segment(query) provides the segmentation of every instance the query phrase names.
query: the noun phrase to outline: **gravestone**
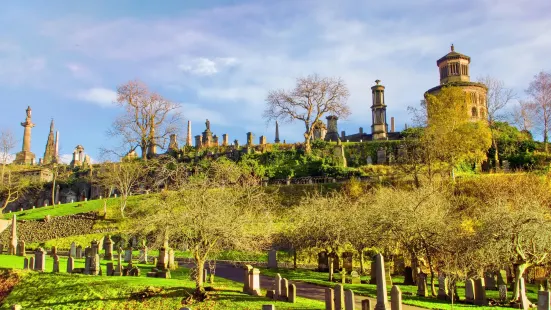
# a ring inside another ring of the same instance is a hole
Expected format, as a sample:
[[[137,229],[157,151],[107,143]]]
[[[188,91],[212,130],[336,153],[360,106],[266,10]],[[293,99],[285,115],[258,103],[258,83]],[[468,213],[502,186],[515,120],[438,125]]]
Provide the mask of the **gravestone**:
[[[293,303],[297,302],[296,301],[296,285],[294,284],[290,284],[288,287],[288,302]]]
[[[343,267],[346,271],[350,273],[352,271],[353,257],[353,253],[351,252],[345,252],[342,254],[343,262]]]
[[[166,248],[165,247],[161,247],[159,250],[158,258],[156,266],[157,269],[162,270],[167,270],[168,264],[168,252]]]
[[[128,263],[132,261],[132,248],[127,248],[126,250],[125,248],[125,252],[124,261],[126,263]]]
[[[439,286],[437,298],[440,300],[447,300],[449,299],[448,280],[446,276],[440,275],[438,279]]]
[[[335,287],[334,291],[335,299],[334,297],[335,305],[335,310],[345,310],[344,305],[344,290],[342,284],[337,284]]]
[[[91,248],[90,255],[90,256],[94,256],[99,254],[100,253],[99,248],[100,250],[100,246],[97,240],[92,240],[90,248]]]
[[[475,297],[474,285],[474,281],[471,279],[467,279],[465,283],[465,299],[466,303],[470,303],[470,304],[474,303]]]
[[[370,310],[372,309],[371,304],[371,300],[369,299],[363,299],[361,305],[362,303],[362,310]]]
[[[391,291],[391,310],[402,310],[402,295],[401,291],[399,287],[395,285],[393,285]]]
[[[58,255],[54,255],[53,258],[54,259],[53,263],[53,267],[52,272],[54,273],[58,273],[59,271],[59,259]]]
[[[326,251],[323,251],[318,253],[318,267],[317,271],[321,272],[325,272],[329,271],[328,260],[328,256]]]
[[[388,310],[387,302],[386,279],[384,264],[384,257],[380,253],[375,256],[376,268],[377,290],[377,302],[374,309],[377,310]]]
[[[253,268],[250,274],[250,282],[249,286],[250,294],[254,295],[255,296],[261,296],[260,287],[260,279],[259,277],[260,273],[259,269],[255,268]]]
[[[74,261],[73,257],[69,256],[67,260],[67,265],[66,269],[67,273],[72,273],[74,268]]]
[[[89,274],[92,275],[99,275],[101,274],[100,263],[100,259],[99,254],[95,254],[95,255],[89,257]]]
[[[21,241],[18,242],[16,250],[16,255],[19,256],[25,256],[25,242],[21,240]]]
[[[140,249],[139,262],[143,264],[147,264],[148,260],[148,249],[145,245]]]
[[[530,308],[531,304],[527,297],[526,293],[525,280],[523,277],[520,277],[520,288],[519,286],[520,294],[520,303],[521,307],[523,310],[527,310]]]
[[[10,243],[8,247],[8,254],[11,255],[16,255],[18,242],[17,241],[16,219],[16,215],[14,214],[12,218],[11,230],[11,234]]]
[[[498,285],[499,293],[499,298],[501,302],[505,302],[507,299],[507,285]]]
[[[361,280],[360,276],[357,271],[352,271],[351,274],[351,282],[349,283],[354,284],[361,284]]]
[[[383,148],[379,148],[377,151],[377,164],[382,165],[382,164],[386,164],[387,160],[386,159],[386,150]]]
[[[278,273],[275,278],[274,285],[275,286],[274,289],[275,292],[274,297],[275,300],[278,300],[281,294],[281,284],[282,278],[280,274]]]
[[[280,300],[286,301],[288,300],[289,290],[289,284],[287,279],[283,278],[282,280],[281,278],[281,293],[279,297]]]
[[[29,268],[30,270],[34,270],[35,268],[35,258],[34,256],[30,256],[29,261]]]
[[[107,235],[104,241],[103,246],[103,247],[105,251],[104,260],[112,260],[113,258],[113,242],[110,236],[111,235]]]
[[[497,289],[496,282],[496,277],[494,272],[485,272],[484,275],[485,282],[485,286],[486,290],[495,290]]]
[[[344,297],[345,309],[348,310],[355,310],[355,305],[354,292],[351,290],[346,290],[344,294],[345,299]]]
[[[38,248],[35,252],[35,266],[34,270],[44,272],[45,270],[45,261],[46,253],[43,248]]]
[[[507,274],[506,270],[499,270],[497,273],[497,285],[507,285]]]
[[[428,297],[427,284],[427,274],[420,272],[417,276],[417,296],[426,297]]]
[[[91,254],[91,249],[90,247],[86,247],[84,250],[84,257],[89,257]]]
[[[540,310],[551,310],[550,303],[551,296],[551,292],[547,291],[538,291],[538,304],[537,309]]]
[[[106,265],[106,272],[107,276],[113,276],[114,274],[114,266],[113,262],[108,262]]]
[[[26,256],[24,259],[24,265],[23,269],[25,270],[29,269],[29,260]]]
[[[485,282],[483,278],[478,278],[480,279],[475,280],[475,300],[474,304],[477,305],[482,305],[486,306],[487,304],[486,294],[485,289]]]
[[[277,309],[275,307],[275,305],[262,305],[262,310],[273,310]]]
[[[0,254],[2,254],[4,250],[4,246],[1,242],[0,244]]]
[[[77,259],[81,259],[82,257],[82,246],[80,245],[79,244],[76,248],[75,254],[75,258]]]
[[[70,247],[69,254],[70,256],[75,257],[76,257],[76,246],[75,242],[72,242]]]
[[[410,266],[406,266],[404,269],[404,285],[413,285],[415,284],[413,280],[413,270]]]
[[[328,310],[335,310],[335,297],[334,290],[330,288],[326,288],[325,291],[325,309]]]
[[[171,270],[176,270],[177,268],[177,266],[175,262],[175,257],[174,250],[171,248],[169,248],[168,253],[168,257],[167,268]],[[206,277],[205,280],[206,282]],[[206,272],[206,269],[205,270]]]
[[[250,287],[249,275],[253,268],[251,265],[245,265],[243,268],[244,275],[244,279],[243,284],[244,282],[243,292],[245,293],[249,293]]]
[[[338,255],[336,253],[332,253],[328,255],[331,258],[333,270],[340,270],[340,261]]]
[[[122,254],[120,251],[117,255],[117,264],[113,272],[113,276],[121,276],[123,272],[122,269],[123,269],[122,264]]]
[[[272,268],[276,269],[278,268],[277,257],[277,251],[275,250],[270,250],[268,253],[268,268]]]
[[[53,257],[57,255],[57,250],[56,246],[52,246],[51,249],[50,256]]]

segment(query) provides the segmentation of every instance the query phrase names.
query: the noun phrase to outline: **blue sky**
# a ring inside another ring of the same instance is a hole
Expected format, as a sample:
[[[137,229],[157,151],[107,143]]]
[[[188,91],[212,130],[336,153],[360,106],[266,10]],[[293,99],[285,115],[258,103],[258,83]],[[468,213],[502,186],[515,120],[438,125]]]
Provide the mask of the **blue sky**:
[[[220,136],[225,133],[243,143],[248,131],[254,132],[256,139],[265,134],[271,142],[274,138],[274,126],[261,119],[266,94],[271,89],[292,87],[297,77],[313,73],[342,77],[349,87],[352,116],[339,122],[339,129],[354,134],[360,127],[370,131],[370,88],[378,78],[386,87],[387,114],[396,118],[397,130],[411,122],[406,106],[417,105],[426,90],[438,84],[436,60],[448,52],[450,44],[454,42],[457,51],[471,56],[471,79],[488,74],[500,78],[522,98],[529,81],[541,70],[551,70],[551,0],[472,0],[300,1],[129,1],[8,1],[0,3],[0,129],[11,129],[18,139],[22,139],[25,109],[29,104],[33,110],[32,151],[43,157],[51,117],[60,133],[60,152],[66,158],[79,143],[93,159],[99,160],[99,148],[115,146],[118,142],[108,139],[105,132],[120,111],[112,102],[116,85],[138,78],[169,99],[181,103],[184,121],[180,138],[185,138],[185,121],[192,120],[193,136],[204,130],[205,118],[210,119],[212,131]],[[281,140],[301,141],[303,127],[298,124],[280,124]]]

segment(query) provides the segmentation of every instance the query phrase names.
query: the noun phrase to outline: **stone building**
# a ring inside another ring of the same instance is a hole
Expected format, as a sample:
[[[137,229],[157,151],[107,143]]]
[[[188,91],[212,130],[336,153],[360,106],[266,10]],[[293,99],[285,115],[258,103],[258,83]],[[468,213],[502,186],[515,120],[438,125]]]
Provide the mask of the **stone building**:
[[[444,87],[449,86],[460,87],[467,95],[467,112],[473,121],[481,121],[487,119],[487,88],[483,83],[470,82],[470,57],[457,52],[452,43],[450,52],[441,58],[437,60],[437,65],[439,69],[440,77],[440,85],[439,85],[428,90],[425,95],[430,94],[435,95]]]
[[[72,168],[79,167],[89,167],[91,164],[91,160],[89,156],[84,153],[84,148],[82,145],[78,145],[74,148],[76,149],[73,151],[73,157],[71,162],[70,165]]]

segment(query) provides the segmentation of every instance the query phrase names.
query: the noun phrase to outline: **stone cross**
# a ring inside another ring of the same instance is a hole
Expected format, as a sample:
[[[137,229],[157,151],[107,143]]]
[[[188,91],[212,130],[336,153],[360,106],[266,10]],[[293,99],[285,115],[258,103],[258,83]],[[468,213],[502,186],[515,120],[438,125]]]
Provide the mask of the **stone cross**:
[[[386,279],[384,265],[384,259],[381,253],[376,255],[376,267],[377,289],[377,302],[374,309],[377,310],[388,310],[387,302]]]
[[[395,285],[393,285],[391,291],[391,310],[402,310],[402,295],[401,291],[399,287]]]
[[[335,297],[334,290],[330,288],[326,288],[325,291],[325,309],[328,310],[335,310]]]
[[[352,290],[346,290],[344,295],[345,299],[345,309],[348,310],[355,310],[355,303],[354,294]]]
[[[335,299],[334,297],[335,305],[335,310],[345,310],[344,305],[344,290],[342,284],[337,284],[335,287]]]

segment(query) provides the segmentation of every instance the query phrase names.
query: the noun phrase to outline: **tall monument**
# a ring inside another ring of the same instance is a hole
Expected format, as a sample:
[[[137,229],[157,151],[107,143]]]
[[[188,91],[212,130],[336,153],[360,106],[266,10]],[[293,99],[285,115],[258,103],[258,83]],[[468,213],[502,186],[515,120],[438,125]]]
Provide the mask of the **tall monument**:
[[[26,165],[33,165],[35,162],[35,158],[36,158],[35,154],[31,152],[31,129],[36,125],[32,123],[31,117],[32,111],[30,105],[26,110],[26,118],[25,122],[20,123],[24,128],[24,133],[22,151],[16,154],[16,157],[14,161],[15,164]]]
[[[372,112],[372,140],[383,140],[388,138],[388,126],[386,120],[386,106],[385,102],[384,93],[385,87],[379,84],[381,80],[376,80],[376,85],[371,87],[372,91],[372,104],[371,108]]]
[[[279,134],[279,127],[278,122],[276,119],[275,128],[275,138],[274,142],[277,144],[278,143],[280,143]]]
[[[57,133],[54,137],[54,120],[52,119],[50,127],[50,130],[48,138],[42,163],[46,165],[53,163],[57,163],[58,161],[58,157],[57,150],[58,148]]]
[[[191,146],[192,144],[192,137],[191,126],[191,122],[192,121],[188,120],[187,129],[186,146]]]

